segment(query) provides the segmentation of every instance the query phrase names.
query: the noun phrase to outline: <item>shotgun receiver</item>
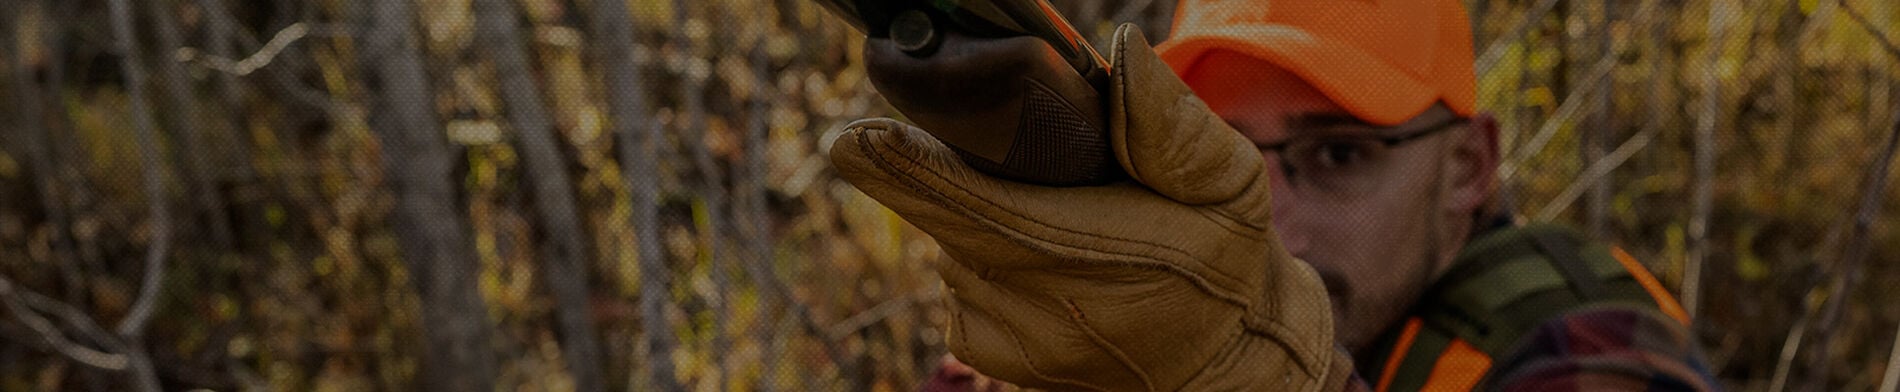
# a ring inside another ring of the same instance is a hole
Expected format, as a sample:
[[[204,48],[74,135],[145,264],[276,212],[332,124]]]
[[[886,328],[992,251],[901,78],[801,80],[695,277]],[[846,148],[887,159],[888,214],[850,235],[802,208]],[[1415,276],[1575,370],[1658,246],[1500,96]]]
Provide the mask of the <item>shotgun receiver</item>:
[[[1103,97],[1111,70],[1109,65],[1065,19],[1044,0],[816,0],[868,36],[864,54],[870,81],[894,108],[947,145],[976,170],[1005,179],[1048,186],[1102,185],[1125,177],[1112,152],[1108,138]]]

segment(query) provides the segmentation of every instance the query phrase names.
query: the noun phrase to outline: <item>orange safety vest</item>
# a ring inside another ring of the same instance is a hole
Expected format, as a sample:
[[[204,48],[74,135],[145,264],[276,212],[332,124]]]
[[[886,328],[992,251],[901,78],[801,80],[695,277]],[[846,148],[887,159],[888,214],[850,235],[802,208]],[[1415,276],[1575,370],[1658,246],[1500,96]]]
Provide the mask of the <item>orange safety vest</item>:
[[[1619,248],[1585,243],[1576,232],[1556,225],[1540,224],[1492,230],[1476,239],[1461,252],[1452,269],[1429,290],[1403,325],[1379,340],[1380,352],[1360,360],[1358,365],[1368,380],[1377,380],[1375,391],[1468,391],[1480,385],[1491,370],[1493,357],[1508,355],[1520,338],[1543,322],[1571,310],[1599,306],[1631,306],[1655,310],[1688,326],[1688,315],[1662,285],[1643,266]]]

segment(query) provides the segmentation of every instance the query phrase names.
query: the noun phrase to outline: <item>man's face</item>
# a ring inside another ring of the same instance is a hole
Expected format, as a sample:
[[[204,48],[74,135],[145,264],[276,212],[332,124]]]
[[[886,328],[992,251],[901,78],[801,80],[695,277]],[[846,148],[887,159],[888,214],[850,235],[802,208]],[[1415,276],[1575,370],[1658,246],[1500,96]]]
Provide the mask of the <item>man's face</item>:
[[[1204,68],[1187,77],[1210,107],[1261,148],[1273,174],[1273,225],[1290,254],[1311,264],[1324,279],[1333,304],[1338,341],[1358,353],[1402,317],[1424,289],[1447,266],[1467,237],[1473,213],[1489,193],[1492,158],[1481,155],[1486,139],[1473,139],[1470,124],[1439,105],[1403,124],[1388,127],[1365,124],[1303,80],[1272,66]],[[1247,61],[1220,58],[1239,54],[1215,52],[1202,61]]]

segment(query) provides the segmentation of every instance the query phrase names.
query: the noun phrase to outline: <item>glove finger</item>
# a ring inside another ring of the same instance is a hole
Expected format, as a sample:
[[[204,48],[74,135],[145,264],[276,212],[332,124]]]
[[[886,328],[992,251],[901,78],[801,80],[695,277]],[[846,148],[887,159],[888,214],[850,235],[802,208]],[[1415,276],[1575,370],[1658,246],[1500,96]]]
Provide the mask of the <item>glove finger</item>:
[[[1112,54],[1116,73],[1111,84],[1111,142],[1129,175],[1161,194],[1182,203],[1207,206],[1242,224],[1270,233],[1270,171],[1257,148],[1210,109],[1152,49],[1144,35],[1130,24],[1117,30]],[[1262,291],[1271,306],[1258,307],[1249,316],[1250,329],[1273,336],[1275,341],[1307,343],[1288,346],[1305,365],[1326,354],[1332,331],[1330,317],[1313,317],[1330,311],[1323,286],[1310,268],[1287,255],[1279,245],[1276,236],[1269,234],[1261,237],[1270,244],[1262,251],[1271,253],[1258,273],[1272,277]],[[1323,339],[1302,339],[1313,336],[1327,337]]]
[[[831,147],[830,154],[840,177],[930,235],[953,255],[960,249],[983,244],[1006,244],[1011,240],[989,227],[982,216],[952,197],[949,193],[968,194],[970,187],[990,180],[960,161],[948,147],[915,127],[887,118],[854,121]],[[1003,261],[1023,258],[1012,254],[990,254],[983,257],[959,257],[954,259],[970,268],[985,272],[998,267],[1009,268]],[[999,253],[1009,247],[998,247]]]
[[[841,177],[936,239],[951,258],[987,276],[999,270],[1042,269],[1075,270],[1086,262],[1159,268],[1183,274],[1214,295],[1235,303],[1248,302],[1243,294],[1265,266],[1248,263],[1207,263],[1256,253],[1267,233],[1263,228],[1238,225],[1207,210],[1170,201],[1149,189],[1128,183],[1094,187],[1052,188],[1001,180],[978,173],[960,161],[952,151],[919,129],[887,118],[854,122],[831,148],[832,160]]]
[[[1119,161],[1133,178],[1171,199],[1191,205],[1215,205],[1254,225],[1265,225],[1268,212],[1269,173],[1261,154],[1245,137],[1228,125],[1201,100],[1154,51],[1143,34],[1132,25],[1124,24],[1117,31],[1112,51],[1115,73],[1110,86],[1110,117],[1111,141]]]

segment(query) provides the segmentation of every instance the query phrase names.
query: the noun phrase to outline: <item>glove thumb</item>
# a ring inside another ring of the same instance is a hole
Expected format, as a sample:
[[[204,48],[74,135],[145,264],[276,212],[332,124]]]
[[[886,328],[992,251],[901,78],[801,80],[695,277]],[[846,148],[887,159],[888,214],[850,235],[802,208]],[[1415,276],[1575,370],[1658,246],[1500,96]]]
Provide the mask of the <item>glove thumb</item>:
[[[1268,172],[1259,151],[1242,135],[1211,111],[1155,52],[1143,34],[1131,24],[1123,24],[1116,32],[1112,51],[1113,74],[1109,89],[1110,139],[1119,162],[1132,178],[1165,196],[1187,205],[1210,205],[1229,204],[1225,210],[1244,214],[1248,218],[1265,218],[1267,211]],[[1249,219],[1257,224],[1266,221]]]

